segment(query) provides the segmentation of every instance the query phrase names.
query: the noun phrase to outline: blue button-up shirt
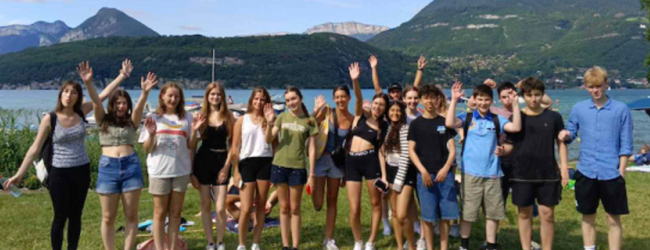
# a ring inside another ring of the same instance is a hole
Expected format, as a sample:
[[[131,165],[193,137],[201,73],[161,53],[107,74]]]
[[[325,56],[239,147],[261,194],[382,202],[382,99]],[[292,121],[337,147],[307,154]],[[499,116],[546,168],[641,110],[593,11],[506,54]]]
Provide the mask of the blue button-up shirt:
[[[482,117],[476,109],[473,113],[472,121],[468,129],[468,133],[465,137],[465,151],[462,158],[462,170],[467,173],[473,176],[487,178],[497,178],[504,175],[501,169],[499,157],[494,154],[497,144],[497,138],[495,125],[491,113],[488,113],[486,116]],[[502,116],[497,115],[500,125],[500,133],[504,134],[504,126],[511,121]],[[466,113],[458,116],[465,124]]]
[[[571,140],[575,139],[578,135],[578,130],[581,134],[581,140],[579,160],[577,166],[578,170],[588,178],[602,180],[610,180],[620,177],[619,166],[619,157],[632,155],[633,151],[633,142],[632,135],[633,125],[630,111],[626,104],[608,98],[608,102],[599,110],[591,99],[578,102],[573,107],[566,128],[570,132]]]

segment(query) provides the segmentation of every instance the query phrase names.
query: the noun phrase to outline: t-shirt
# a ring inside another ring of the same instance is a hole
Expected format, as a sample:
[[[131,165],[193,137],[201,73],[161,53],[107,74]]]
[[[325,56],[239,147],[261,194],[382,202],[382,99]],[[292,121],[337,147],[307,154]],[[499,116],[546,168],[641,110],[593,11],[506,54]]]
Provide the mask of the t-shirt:
[[[530,116],[521,111],[522,128],[521,132],[514,134],[509,134],[508,137],[514,144],[514,149],[511,155],[512,165],[510,181],[556,181],[560,180],[560,174],[557,162],[555,156],[555,143],[560,131],[564,129],[563,119],[559,113],[549,110],[545,110],[537,116]]]
[[[497,144],[496,130],[491,113],[489,113],[483,118],[479,113],[477,109],[469,115],[474,115],[465,138],[465,151],[462,157],[462,168],[465,173],[478,177],[491,178],[503,177],[503,173],[501,169],[499,157],[494,154]],[[511,121],[502,116],[496,115],[499,120],[500,127],[500,132],[504,134],[504,126]],[[457,116],[465,123],[466,113]]]
[[[154,150],[147,157],[146,163],[149,176],[156,178],[169,178],[189,175],[191,172],[191,162],[190,158],[191,152],[188,147],[187,141],[191,134],[192,115],[187,112],[183,120],[176,115],[166,115],[160,116],[156,114],[151,115],[157,126]],[[138,141],[142,143],[148,139],[150,135],[147,129],[143,128]]]
[[[279,166],[287,168],[302,169],[307,168],[308,148],[306,145],[308,138],[318,134],[318,129],[316,121],[313,117],[299,117],[295,116],[289,112],[284,112],[277,117],[273,127],[279,128],[278,137],[278,144],[275,155],[273,160],[273,164]],[[308,120],[312,122],[308,125]]]
[[[408,141],[412,141],[416,143],[415,147],[415,151],[423,165],[430,174],[435,174],[442,168],[448,159],[449,155],[449,151],[447,145],[448,141],[456,136],[456,130],[445,127],[445,118],[438,116],[432,119],[428,119],[421,116],[412,122],[409,128]]]

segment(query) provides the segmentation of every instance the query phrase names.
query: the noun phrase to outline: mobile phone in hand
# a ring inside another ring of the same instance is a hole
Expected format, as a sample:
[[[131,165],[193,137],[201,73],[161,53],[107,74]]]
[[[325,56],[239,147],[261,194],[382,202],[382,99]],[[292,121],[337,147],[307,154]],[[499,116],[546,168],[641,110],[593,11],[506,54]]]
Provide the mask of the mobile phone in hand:
[[[387,194],[389,191],[389,187],[388,183],[385,182],[381,179],[376,179],[375,183],[374,181],[374,186],[379,189],[379,190],[385,194]]]
[[[244,184],[243,180],[240,179],[238,184],[238,188],[241,189],[243,188]]]

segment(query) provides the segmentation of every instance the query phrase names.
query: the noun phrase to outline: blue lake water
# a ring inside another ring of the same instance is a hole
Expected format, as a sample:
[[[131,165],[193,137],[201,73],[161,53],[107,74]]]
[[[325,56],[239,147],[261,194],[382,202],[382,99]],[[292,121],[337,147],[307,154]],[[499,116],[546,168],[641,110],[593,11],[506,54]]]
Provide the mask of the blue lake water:
[[[35,114],[41,111],[52,110],[56,103],[58,90],[2,90],[0,93],[0,108],[16,110],[20,109],[31,111]],[[559,99],[559,110],[566,122],[572,107],[576,102],[589,98],[587,90],[573,89],[570,90],[550,90],[547,92],[553,100]],[[643,143],[650,141],[650,133],[645,132],[650,130],[650,118],[643,111],[632,111],[634,127],[634,148],[637,152]],[[612,90],[607,93],[612,98],[627,103],[643,98],[648,98],[650,95],[650,90]],[[305,99],[305,103],[310,111],[313,106],[313,100],[319,95],[323,95],[331,105],[334,105],[332,98],[332,90],[328,89],[314,90],[303,90],[302,92]],[[227,95],[231,95],[235,103],[247,102],[251,92],[250,90],[227,90]],[[152,90],[148,97],[148,101],[153,107],[157,106],[159,90]],[[184,93],[186,99],[193,96],[203,96],[204,90],[186,90]],[[570,158],[575,160],[578,156],[578,149],[579,143],[573,143],[570,147]],[[138,90],[128,90],[135,103],[139,97],[141,92]],[[371,98],[374,94],[374,90],[370,89],[362,90],[364,98]],[[34,115],[22,119],[21,123],[33,124],[36,120]],[[285,90],[270,90],[270,95],[282,95]],[[353,110],[354,98],[350,103],[350,110]],[[445,94],[449,95],[449,90],[445,90]]]

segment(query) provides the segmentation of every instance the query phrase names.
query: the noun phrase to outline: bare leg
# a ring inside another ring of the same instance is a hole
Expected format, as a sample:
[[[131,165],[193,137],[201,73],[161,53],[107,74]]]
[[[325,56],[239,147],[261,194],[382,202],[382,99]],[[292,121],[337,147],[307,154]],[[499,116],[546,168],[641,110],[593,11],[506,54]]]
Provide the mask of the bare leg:
[[[281,235],[283,247],[290,247],[290,241],[291,233],[290,235],[291,227],[291,212],[290,195],[289,186],[285,183],[279,183],[281,184],[276,184],[278,197],[280,206],[280,221]]]
[[[425,238],[426,244],[428,250],[433,250],[434,248],[434,238],[433,236],[434,232],[434,227],[432,222],[426,222],[425,220],[423,224],[424,226],[423,230],[424,229],[423,233]]]
[[[271,185],[269,181],[257,180],[257,186],[255,198],[256,200],[257,208],[255,212],[256,219],[255,221],[253,233],[253,243],[259,244],[260,242],[262,231],[264,227],[265,217],[266,217],[265,208],[269,193],[270,185]]]
[[[304,185],[298,185],[289,187],[290,198],[291,214],[291,232],[292,238],[293,248],[298,248],[300,243],[301,219],[301,206],[302,196]]]
[[[413,197],[413,188],[407,185],[403,187],[403,188],[401,193],[397,196],[397,219],[401,226],[401,230],[407,240],[409,244],[409,248],[415,247],[414,223],[412,214],[415,207]],[[397,230],[395,230],[395,235],[397,235]]]
[[[171,198],[171,193],[166,195],[153,195],[154,205],[154,211],[152,229],[154,241],[156,249],[164,249],[165,243],[165,219],[166,219],[169,207],[169,203]]]
[[[440,220],[439,223],[440,240],[440,244],[441,250],[448,250],[449,242],[449,237],[450,221],[448,220]]]
[[[489,243],[496,243],[496,235],[498,231],[499,220],[486,219],[486,241]],[[530,241],[530,238],[528,238],[528,241]]]
[[[404,239],[401,224],[399,223],[403,222],[398,219],[397,205],[398,193],[393,190],[391,190],[389,194],[389,199],[390,207],[392,215],[392,221],[393,227],[395,234],[395,238],[397,245],[397,249],[399,250],[403,250],[403,241]]]
[[[181,214],[184,201],[185,193],[183,192],[178,192],[172,191],[170,200],[169,205],[169,216],[168,233],[169,249],[176,249],[176,239],[179,233],[181,218]]]
[[[523,250],[530,250],[531,248],[532,226],[532,222],[533,206],[528,206],[524,207],[518,207],[518,227],[521,245]]]
[[[217,216],[217,224],[216,228],[217,236],[217,243],[222,243],[226,226],[226,214],[225,203],[227,192],[227,185],[221,185],[219,186],[213,186],[213,190],[215,195],[215,208]]]
[[[311,187],[312,193],[311,195],[314,208],[317,211],[321,211],[322,208],[324,203],[325,189],[326,181],[327,177],[315,177],[314,180],[314,186]]]
[[[199,189],[200,194],[201,210],[202,223],[205,237],[208,243],[214,244],[213,235],[212,222],[211,213],[211,209],[212,199],[210,195],[210,185],[200,185],[200,191]]]
[[[361,188],[362,190],[361,182],[351,181],[346,181],[346,185],[348,193],[349,207],[349,223],[352,230],[355,242],[359,242],[363,240],[360,217],[361,209],[360,203],[361,201]]]
[[[466,239],[470,237],[471,230],[472,224],[472,222],[464,221],[466,220],[461,220],[461,238]]]
[[[620,215],[613,215],[607,214],[607,218],[609,225],[608,241],[610,250],[620,250],[622,246],[622,237],[623,233],[622,224],[620,217]]]
[[[551,250],[552,248],[554,237],[554,207],[545,206],[543,205],[539,205],[539,209],[541,225],[541,234],[542,246],[543,250]]]
[[[115,222],[118,210],[119,200],[119,194],[99,194],[102,212],[101,231],[102,238],[105,250],[115,250]]]
[[[131,191],[122,194],[122,198],[123,210],[125,218],[125,235],[124,250],[131,250],[135,244],[137,239],[136,238],[138,230],[138,211],[141,189]]]
[[[371,180],[366,180],[368,191],[370,197],[372,212],[371,229],[371,233],[368,242],[374,243],[379,229],[379,224],[381,220],[382,206],[382,198],[383,194],[374,186],[375,179]]]
[[[256,187],[256,182],[249,182],[244,184],[244,188],[240,190],[240,214],[238,224],[239,245],[246,245],[246,240],[248,233],[249,226],[254,194]]]
[[[584,246],[595,246],[596,236],[595,226],[596,214],[594,213],[595,214],[587,215],[583,215],[582,224],[583,242]]]
[[[327,199],[326,222],[325,239],[331,239],[333,238],[336,220],[337,214],[337,207],[339,191],[340,183],[340,178],[327,178]]]

